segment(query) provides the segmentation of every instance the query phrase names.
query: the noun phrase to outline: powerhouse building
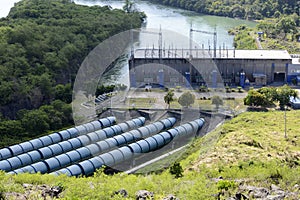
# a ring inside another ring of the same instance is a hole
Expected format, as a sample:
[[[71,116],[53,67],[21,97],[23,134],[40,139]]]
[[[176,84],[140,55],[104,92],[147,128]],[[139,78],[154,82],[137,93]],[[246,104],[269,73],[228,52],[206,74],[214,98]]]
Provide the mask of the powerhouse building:
[[[238,50],[218,49],[217,51],[200,49],[195,49],[191,50],[185,49],[137,49],[129,60],[130,83],[132,87],[142,87],[146,85],[156,85],[168,87],[181,86],[189,86],[206,85],[216,87],[219,85],[239,85],[244,86],[245,84],[254,85],[265,85],[277,82],[281,83],[290,82],[295,78],[299,77],[300,73],[300,65],[294,63],[291,55],[285,50]]]

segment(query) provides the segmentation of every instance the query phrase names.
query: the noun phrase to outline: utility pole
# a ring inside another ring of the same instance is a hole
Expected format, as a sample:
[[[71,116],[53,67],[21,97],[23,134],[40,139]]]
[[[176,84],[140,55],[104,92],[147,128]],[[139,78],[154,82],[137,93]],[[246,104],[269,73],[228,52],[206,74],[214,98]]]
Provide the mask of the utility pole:
[[[218,57],[215,55],[217,55],[216,50],[217,52],[217,33],[216,28],[215,26],[214,32],[205,31],[194,29],[193,28],[191,23],[190,32],[190,43],[189,48],[190,46],[190,53],[192,50],[192,46],[193,36],[193,32],[195,32],[207,34],[213,35],[213,42],[214,48],[213,46],[214,50],[213,57],[214,58]]]
[[[158,57],[161,62],[162,56],[162,50],[163,46],[162,44],[163,40],[162,37],[162,32],[161,25],[159,31],[159,32],[150,31],[144,30],[140,30],[139,33],[154,34],[159,36],[158,41]],[[153,45],[153,53],[155,49]]]
[[[286,104],[284,107],[284,137],[287,138],[287,126],[286,113]]]

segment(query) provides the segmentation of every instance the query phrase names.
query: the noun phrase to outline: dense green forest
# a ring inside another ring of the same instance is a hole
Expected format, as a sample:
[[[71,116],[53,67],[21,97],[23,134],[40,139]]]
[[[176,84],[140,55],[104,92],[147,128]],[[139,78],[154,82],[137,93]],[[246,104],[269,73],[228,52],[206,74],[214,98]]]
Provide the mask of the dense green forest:
[[[144,19],[144,13],[136,12],[127,12],[108,7],[92,6],[92,7],[77,5],[69,0],[24,0],[15,4],[7,17],[0,19],[0,131],[0,146],[14,142],[18,142],[20,138],[32,137],[50,130],[56,130],[73,124],[71,113],[72,86],[78,69],[85,56],[99,43],[110,36],[128,29],[139,27]]]
[[[261,19],[267,17],[277,17],[282,14],[291,15],[289,14],[297,13],[299,16],[300,1],[296,0],[223,0],[225,1],[217,0],[150,0],[150,1],[171,6],[178,7],[189,10],[198,12],[199,13],[231,17],[235,18],[250,19],[248,20]]]
[[[234,28],[229,30],[229,34],[235,35],[234,44],[235,48],[240,49],[258,49],[258,45],[256,39],[258,37],[257,32],[263,32],[259,39],[262,49],[275,49],[288,50],[292,54],[300,54],[300,42],[299,44],[300,33],[299,29],[300,25],[300,17],[295,14],[292,15],[282,15],[278,18],[260,20],[255,28],[250,28],[243,25]]]

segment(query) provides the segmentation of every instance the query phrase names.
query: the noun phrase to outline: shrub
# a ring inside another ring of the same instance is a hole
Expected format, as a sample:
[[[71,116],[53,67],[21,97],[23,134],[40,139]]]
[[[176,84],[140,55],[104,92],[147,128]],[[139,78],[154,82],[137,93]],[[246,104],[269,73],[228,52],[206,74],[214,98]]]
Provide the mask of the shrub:
[[[242,87],[238,86],[237,88],[239,93],[240,93],[244,92],[242,91]]]
[[[226,89],[226,93],[230,93],[231,91],[229,86],[226,86],[225,89]]]
[[[233,181],[224,180],[220,180],[217,184],[218,191],[219,190],[224,190],[226,191],[231,188],[235,188],[236,186],[235,182]]]
[[[200,85],[199,92],[207,92],[208,91],[207,87],[202,85],[201,87]]]
[[[181,165],[179,164],[181,163],[174,163],[173,166],[170,167],[170,173],[173,175],[175,175],[175,178],[178,178],[183,176],[183,169]]]

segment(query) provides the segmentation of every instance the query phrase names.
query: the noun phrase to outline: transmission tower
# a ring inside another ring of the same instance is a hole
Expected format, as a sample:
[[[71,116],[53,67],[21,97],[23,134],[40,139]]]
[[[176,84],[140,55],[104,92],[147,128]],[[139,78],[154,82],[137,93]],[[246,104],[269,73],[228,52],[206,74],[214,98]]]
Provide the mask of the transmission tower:
[[[216,58],[217,44],[217,36],[216,27],[214,28],[214,32],[205,31],[194,29],[193,28],[191,23],[190,34],[190,46],[189,44],[190,48],[189,46],[190,50],[190,57],[192,54],[191,55],[192,51],[192,47],[193,37],[193,32],[208,34],[213,35],[213,41],[214,49],[213,58]]]

